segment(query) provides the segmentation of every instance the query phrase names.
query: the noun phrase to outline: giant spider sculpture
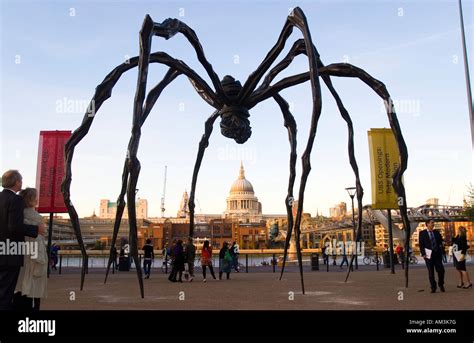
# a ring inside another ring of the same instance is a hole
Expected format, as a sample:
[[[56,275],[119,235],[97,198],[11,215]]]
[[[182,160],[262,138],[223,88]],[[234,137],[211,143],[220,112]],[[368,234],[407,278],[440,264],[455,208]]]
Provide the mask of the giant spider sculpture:
[[[145,17],[140,34],[140,54],[112,70],[97,88],[81,124],[73,133],[65,147],[66,174],[62,186],[63,197],[82,252],[81,291],[83,288],[88,259],[81,235],[78,215],[71,201],[70,190],[72,173],[71,166],[75,147],[89,131],[96,113],[104,102],[111,96],[111,91],[123,73],[138,66],[138,78],[134,104],[132,132],[123,168],[122,185],[118,200],[111,247],[115,245],[123,212],[126,204],[128,208],[130,253],[136,266],[141,294],[144,298],[143,282],[137,246],[137,226],[135,204],[135,192],[140,169],[140,163],[137,156],[142,127],[162,91],[179,75],[184,74],[204,101],[216,109],[206,121],[204,133],[200,142],[193,173],[189,202],[190,219],[189,236],[193,236],[194,223],[195,191],[199,169],[216,119],[220,117],[221,133],[239,144],[245,143],[251,135],[250,116],[249,110],[264,100],[273,99],[280,107],[291,147],[288,189],[285,201],[288,219],[288,233],[286,238],[283,264],[280,280],[284,272],[291,235],[294,230],[302,291],[304,295],[304,287],[300,238],[300,230],[306,182],[311,169],[310,157],[322,108],[320,77],[324,82],[336,102],[342,118],[346,121],[348,130],[348,148],[350,163],[355,175],[358,205],[358,228],[356,241],[360,241],[362,222],[362,204],[363,190],[359,178],[358,166],[355,158],[352,120],[332,84],[331,76],[358,78],[365,83],[384,100],[390,125],[396,137],[400,154],[400,165],[393,176],[393,184],[398,196],[404,227],[409,228],[405,193],[402,177],[407,165],[408,153],[390,96],[384,84],[359,68],[347,63],[324,65],[316,48],[312,41],[306,18],[302,10],[297,6],[288,17],[277,41],[263,61],[249,77],[243,85],[231,76],[225,76],[221,82],[204,54],[203,49],[194,31],[184,23],[176,19],[167,19],[161,23],[155,23],[149,15]],[[308,140],[302,158],[302,172],[299,190],[296,218],[292,215],[293,192],[297,154],[297,125],[286,100],[278,93],[287,88],[309,81],[311,85],[313,108]],[[178,33],[183,34],[195,50],[198,59],[212,81],[214,90],[195,72],[182,61],[174,58],[163,52],[151,52],[152,36],[169,39]],[[292,63],[293,58],[301,54],[307,55],[310,71],[288,77],[272,84],[275,77]],[[163,79],[146,94],[149,63],[159,63],[170,67]],[[301,31],[303,38],[296,41],[286,56],[275,67],[269,69],[283,49],[287,40],[295,27]],[[105,277],[106,283],[112,260],[112,247]],[[406,286],[408,282],[408,258],[406,268]],[[263,82],[257,87],[263,76]],[[354,259],[352,255],[351,266]]]

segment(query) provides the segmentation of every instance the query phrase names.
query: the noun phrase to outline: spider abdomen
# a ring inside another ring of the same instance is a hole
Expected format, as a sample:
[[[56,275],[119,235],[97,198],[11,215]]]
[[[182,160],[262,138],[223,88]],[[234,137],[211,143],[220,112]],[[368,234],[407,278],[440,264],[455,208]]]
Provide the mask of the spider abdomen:
[[[241,83],[230,75],[226,75],[221,81],[222,87],[226,95],[230,101],[230,105],[228,104],[224,105],[220,111],[221,121],[220,125],[222,134],[226,137],[234,139],[239,144],[245,143],[251,135],[251,130],[249,118],[250,115],[247,108],[233,103],[237,98],[239,93],[242,88]]]
[[[220,112],[221,118],[220,126],[221,128],[221,133],[226,137],[234,139],[238,144],[242,144],[246,142],[251,135],[251,128],[249,119],[248,119],[250,115],[247,108],[240,106],[230,106],[224,105]]]

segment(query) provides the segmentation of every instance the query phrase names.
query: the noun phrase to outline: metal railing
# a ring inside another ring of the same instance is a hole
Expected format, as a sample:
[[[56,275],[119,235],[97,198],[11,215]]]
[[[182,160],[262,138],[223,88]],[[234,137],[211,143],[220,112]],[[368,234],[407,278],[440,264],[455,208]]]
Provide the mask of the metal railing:
[[[238,268],[242,271],[249,272],[249,268],[255,271],[272,271],[274,274],[282,265],[283,250],[275,249],[266,251],[256,250],[241,250],[238,259]],[[320,253],[320,249],[306,249],[302,254],[303,267],[311,266],[311,270],[320,270],[320,265],[326,266],[327,272],[336,267],[339,269],[343,260],[343,255],[324,255]],[[58,258],[58,273],[61,274],[63,268],[82,268],[82,256],[79,251],[60,251]],[[108,251],[93,251],[88,251],[88,269],[99,268],[106,269],[108,261]],[[365,265],[365,270],[374,268],[378,271],[380,267],[384,262],[382,259],[383,255],[377,251],[373,251],[367,255],[358,255],[360,265]],[[156,253],[151,267],[154,271],[160,269],[165,273],[169,273],[168,263],[163,265],[164,260],[161,251]],[[213,254],[212,261],[214,267],[219,267],[219,258],[218,254]],[[286,266],[297,265],[296,257],[288,258]],[[194,265],[196,267],[201,267],[200,254],[196,254]],[[361,263],[365,257],[370,257],[370,263]],[[134,260],[130,258],[130,268],[135,268]],[[472,255],[473,251],[469,251],[470,255],[466,261],[472,262]],[[140,265],[142,260],[143,254],[139,254]],[[347,255],[349,263],[352,255]],[[111,267],[111,272],[115,274],[115,269]],[[418,257],[418,264],[421,264]],[[451,260],[446,263],[451,263]]]

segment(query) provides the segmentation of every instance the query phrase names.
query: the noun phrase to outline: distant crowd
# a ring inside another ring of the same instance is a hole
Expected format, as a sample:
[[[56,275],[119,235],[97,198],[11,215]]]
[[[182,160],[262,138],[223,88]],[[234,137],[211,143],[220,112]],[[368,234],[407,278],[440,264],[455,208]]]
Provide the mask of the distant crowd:
[[[168,280],[172,282],[183,282],[183,273],[186,281],[192,282],[195,276],[194,272],[194,268],[196,257],[196,248],[192,238],[189,238],[185,244],[182,240],[173,240],[171,246],[166,246],[163,250],[163,262],[165,265],[169,261],[171,265],[171,269]],[[230,279],[230,275],[232,270],[239,272],[239,264],[238,260],[239,254],[239,246],[235,240],[230,247],[228,242],[224,242],[222,247],[219,252],[219,280],[222,280],[222,277],[225,272],[226,279]],[[200,262],[202,268],[203,282],[207,282],[207,268],[213,279],[216,279],[213,266],[213,249],[208,240],[205,240],[201,249]],[[144,271],[146,279],[150,277],[150,270],[151,260],[154,258],[153,249],[149,238],[143,248],[144,254]]]

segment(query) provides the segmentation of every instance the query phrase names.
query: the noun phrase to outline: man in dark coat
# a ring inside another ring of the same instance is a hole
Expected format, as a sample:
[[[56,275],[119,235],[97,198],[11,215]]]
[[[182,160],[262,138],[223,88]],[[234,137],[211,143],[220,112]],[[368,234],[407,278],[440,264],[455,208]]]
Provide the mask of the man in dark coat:
[[[23,198],[16,194],[22,187],[22,176],[17,170],[9,170],[2,175],[2,184],[3,190],[0,194],[0,310],[6,310],[11,309],[13,295],[19,274],[20,269],[23,264],[23,255],[24,249],[21,248],[25,241],[24,237],[26,236],[35,238],[39,234],[43,235],[45,230],[44,223],[38,226],[28,225],[24,224],[24,216],[23,212],[25,206]]]
[[[445,292],[444,283],[444,278],[445,270],[442,262],[443,246],[443,239],[439,231],[434,229],[434,221],[432,220],[425,222],[427,229],[420,232],[419,237],[419,245],[421,254],[425,261],[429,274],[429,279],[431,287],[431,293],[435,293],[437,288],[434,271],[436,270],[438,277],[438,285],[442,293]]]

